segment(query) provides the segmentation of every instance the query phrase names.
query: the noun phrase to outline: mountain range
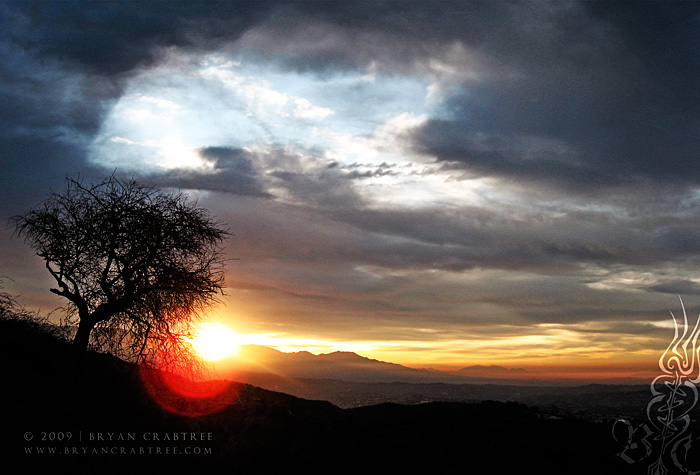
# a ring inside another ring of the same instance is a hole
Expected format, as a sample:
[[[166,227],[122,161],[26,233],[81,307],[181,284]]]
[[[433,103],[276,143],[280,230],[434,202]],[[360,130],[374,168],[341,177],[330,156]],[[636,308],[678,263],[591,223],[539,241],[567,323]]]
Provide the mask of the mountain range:
[[[510,369],[499,366],[471,366],[450,372],[431,369],[418,369],[361,356],[353,352],[336,351],[331,353],[315,355],[307,351],[286,353],[268,347],[256,345],[244,345],[240,347],[238,355],[216,362],[214,366],[218,376],[235,380],[242,373],[264,373],[289,378],[331,379],[352,382],[399,382],[422,383],[481,383],[485,382],[500,383],[522,382],[529,374],[525,369]]]

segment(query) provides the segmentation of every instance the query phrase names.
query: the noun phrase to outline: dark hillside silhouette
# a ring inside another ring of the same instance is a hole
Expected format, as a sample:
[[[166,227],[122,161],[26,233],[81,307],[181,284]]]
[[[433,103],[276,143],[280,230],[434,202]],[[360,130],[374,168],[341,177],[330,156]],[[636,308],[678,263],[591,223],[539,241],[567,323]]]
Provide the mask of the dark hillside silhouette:
[[[20,473],[444,473],[622,473],[629,468],[615,455],[618,450],[610,435],[610,424],[596,424],[571,418],[553,419],[521,404],[492,402],[472,403],[432,403],[409,406],[389,404],[343,410],[325,401],[310,401],[240,383],[224,382],[225,390],[212,398],[222,404],[216,412],[190,417],[163,408],[145,386],[138,367],[106,354],[88,353],[81,360],[78,371],[72,371],[70,361],[75,357],[70,345],[20,320],[0,320],[0,344],[5,383],[1,401],[10,421],[4,432],[3,461]],[[105,447],[180,449],[189,447],[210,448],[210,455],[99,453]],[[144,434],[151,438],[155,434],[210,434],[211,441],[143,441]],[[66,451],[98,449],[98,453],[55,455],[26,453],[27,449],[50,445]],[[72,431],[74,440],[51,443],[37,439],[46,431]],[[136,441],[89,440],[99,434],[106,440],[109,434],[135,434]],[[183,406],[203,403],[179,398]],[[31,441],[24,440],[27,433],[34,434]],[[86,393],[100,397],[85,398]]]

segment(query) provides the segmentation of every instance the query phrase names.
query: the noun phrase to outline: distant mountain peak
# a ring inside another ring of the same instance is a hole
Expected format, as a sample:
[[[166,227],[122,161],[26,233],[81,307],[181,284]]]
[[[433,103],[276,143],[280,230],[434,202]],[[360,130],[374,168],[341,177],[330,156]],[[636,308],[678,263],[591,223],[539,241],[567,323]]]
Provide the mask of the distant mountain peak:
[[[360,355],[356,353],[347,351],[334,351],[336,352],[326,353],[316,355],[320,358],[348,359],[348,360],[352,359],[356,360],[359,359],[371,361],[377,361]]]

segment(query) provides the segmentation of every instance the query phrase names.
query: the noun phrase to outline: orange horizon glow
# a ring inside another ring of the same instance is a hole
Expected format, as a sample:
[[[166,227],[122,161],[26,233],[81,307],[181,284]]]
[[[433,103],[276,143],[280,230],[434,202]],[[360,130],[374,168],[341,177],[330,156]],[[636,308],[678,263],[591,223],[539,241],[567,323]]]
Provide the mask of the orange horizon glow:
[[[660,339],[648,339],[641,336],[626,337],[626,346],[618,347],[617,340],[591,347],[582,335],[564,328],[545,327],[545,334],[484,339],[477,338],[435,342],[403,340],[399,341],[335,340],[319,338],[315,335],[306,337],[285,332],[272,332],[249,327],[245,319],[237,317],[223,323],[203,322],[197,336],[190,341],[202,358],[220,368],[245,361],[246,354],[238,350],[247,345],[259,345],[286,353],[307,352],[317,355],[338,352],[353,352],[363,357],[413,368],[453,372],[469,366],[499,366],[511,370],[525,370],[484,375],[493,379],[519,381],[553,381],[568,382],[585,381],[608,383],[651,380],[658,374],[658,361],[667,343]]]
[[[420,369],[430,369],[450,373],[471,366],[499,366],[509,370],[517,370],[511,373],[502,372],[492,373],[485,371],[464,376],[510,381],[515,384],[522,383],[594,383],[609,384],[642,383],[649,382],[659,374],[658,358],[641,358],[633,362],[626,361],[622,358],[608,362],[589,362],[554,364],[550,362],[534,363],[530,361],[505,361],[465,360],[461,363],[443,364],[414,363],[396,358],[392,358],[385,354],[377,354],[370,351],[352,351],[360,356],[385,362],[398,364],[409,368]],[[289,341],[276,345],[273,338],[268,337],[258,342],[254,337],[240,346],[247,344],[264,346],[285,353],[308,352],[317,355],[329,354],[338,351],[351,351],[351,343],[343,344],[338,347],[318,347],[298,345],[290,345]],[[237,356],[213,361],[214,367],[221,363],[223,369],[232,360],[238,360]],[[265,362],[256,362],[264,366]]]
[[[293,314],[292,309],[278,307],[276,302],[259,300],[255,290],[235,294],[237,305],[236,310],[222,305],[218,310],[221,321],[232,324],[241,337],[241,344],[260,345],[288,353],[306,351],[316,355],[342,351],[353,352],[363,357],[413,368],[453,371],[470,366],[499,366],[509,369],[525,369],[524,375],[509,374],[508,378],[525,378],[573,380],[582,379],[627,379],[644,380],[655,377],[659,371],[658,361],[673,338],[675,324],[671,318],[656,321],[646,319],[598,321],[567,323],[534,323],[526,327],[500,323],[466,328],[459,331],[435,331],[425,328],[397,326],[394,334],[388,326],[377,326],[376,335],[361,328],[338,326],[331,320],[328,328],[321,324],[315,327],[304,321],[299,322],[290,316],[290,323],[280,322],[278,314],[282,312]],[[626,331],[628,323],[633,328],[645,328],[645,332]]]

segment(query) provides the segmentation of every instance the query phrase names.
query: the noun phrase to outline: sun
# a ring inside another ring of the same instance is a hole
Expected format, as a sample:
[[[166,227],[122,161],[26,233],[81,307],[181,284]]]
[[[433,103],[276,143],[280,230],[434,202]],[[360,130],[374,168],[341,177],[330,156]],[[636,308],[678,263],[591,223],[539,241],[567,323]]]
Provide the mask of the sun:
[[[195,338],[189,340],[199,355],[204,359],[210,361],[215,361],[238,354],[240,342],[240,336],[232,329],[224,324],[212,322],[206,322],[201,324]]]

